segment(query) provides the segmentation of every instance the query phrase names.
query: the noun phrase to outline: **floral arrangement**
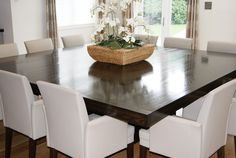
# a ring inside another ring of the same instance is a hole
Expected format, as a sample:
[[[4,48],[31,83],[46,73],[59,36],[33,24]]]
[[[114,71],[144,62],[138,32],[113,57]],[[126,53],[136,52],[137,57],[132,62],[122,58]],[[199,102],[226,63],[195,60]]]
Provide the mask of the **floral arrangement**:
[[[140,0],[110,0],[105,3],[104,2],[106,1],[102,0],[104,1],[99,0],[99,2],[91,9],[91,13],[93,17],[97,17],[97,19],[96,24],[97,22],[96,30],[93,36],[93,39],[97,45],[108,47],[112,49],[130,48],[134,48],[142,46],[142,41],[140,40],[136,40],[134,36],[134,31],[136,27],[141,26],[145,29],[147,29],[144,21],[142,17],[141,16],[137,16],[133,18],[129,18],[131,17],[131,6],[133,2],[139,3],[137,2]]]

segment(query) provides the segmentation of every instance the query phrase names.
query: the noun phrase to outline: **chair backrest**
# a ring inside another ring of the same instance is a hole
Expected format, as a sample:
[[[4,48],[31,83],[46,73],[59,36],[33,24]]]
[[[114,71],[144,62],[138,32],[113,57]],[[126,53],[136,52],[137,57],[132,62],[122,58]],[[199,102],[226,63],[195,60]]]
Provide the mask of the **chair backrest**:
[[[16,56],[18,53],[18,49],[16,44],[15,43],[11,43],[9,44],[0,44],[0,58],[12,56]]]
[[[0,91],[2,100],[3,112],[3,116],[4,126],[15,130],[28,136],[32,138],[33,134],[32,128],[31,111],[31,107],[34,101],[34,98],[33,93],[28,80],[26,77],[21,75],[8,72],[0,70]]]
[[[236,98],[234,98],[232,102],[232,105],[229,119],[228,132],[228,134],[235,136],[236,136],[236,122],[235,124],[236,120]]]
[[[142,42],[144,42],[146,44],[152,44],[156,45],[157,44],[158,36],[146,35],[140,34],[136,34],[134,35],[135,39],[142,40]]]
[[[208,41],[207,47],[207,51],[221,52],[228,53],[232,53],[236,54],[236,41],[235,43],[229,42],[213,41]]]
[[[27,53],[37,53],[39,52],[53,50],[54,48],[53,43],[51,38],[45,38],[47,39],[42,39],[27,41],[24,42],[25,45],[27,50]]]
[[[84,147],[85,131],[87,124],[89,120],[85,104],[83,99],[81,95],[76,91],[53,84],[41,81],[38,81],[37,84],[39,88],[44,101],[46,118],[47,134],[47,142],[48,146],[53,148],[66,154],[72,157],[79,157],[84,158]]]
[[[65,48],[69,48],[74,47],[81,46],[85,44],[85,42],[82,36],[80,35],[74,35],[70,36],[67,36],[61,37],[64,47]]]
[[[174,48],[187,49],[191,49],[193,41],[192,39],[188,38],[182,38],[170,37],[166,37],[164,41],[164,47],[167,48]]]
[[[197,121],[202,124],[202,130],[203,134],[202,139],[202,157],[210,157],[216,151],[221,147],[225,145],[226,143],[227,133],[227,129],[228,125],[229,115],[232,99],[236,89],[236,79],[233,80],[215,89],[209,93],[206,96],[199,114]]]

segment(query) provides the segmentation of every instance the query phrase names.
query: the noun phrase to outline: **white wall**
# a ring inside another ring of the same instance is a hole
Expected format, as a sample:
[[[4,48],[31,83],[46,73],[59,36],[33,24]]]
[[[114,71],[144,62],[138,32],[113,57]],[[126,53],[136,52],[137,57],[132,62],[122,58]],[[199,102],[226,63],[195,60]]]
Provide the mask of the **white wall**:
[[[12,30],[13,30],[12,22],[11,1],[9,0],[1,0],[0,3],[0,28],[3,28],[4,30],[4,42],[6,43],[10,43],[14,41],[13,34]]]
[[[26,53],[26,50],[24,45],[24,41],[43,38],[46,37],[46,5],[46,1],[44,0],[11,0],[12,2],[12,10],[13,24],[14,42],[17,43],[20,54],[22,54]]]
[[[210,40],[214,40],[225,41],[236,42],[236,0],[200,0],[199,7],[199,49],[204,50],[205,50],[207,46],[207,42]],[[212,1],[212,10],[205,10],[204,7],[204,2],[206,1]]]
[[[25,54],[26,50],[24,45],[24,41],[46,37],[46,27],[45,4],[45,0],[1,0],[0,3],[0,28],[4,28],[4,43],[17,43],[20,55],[21,54]]]

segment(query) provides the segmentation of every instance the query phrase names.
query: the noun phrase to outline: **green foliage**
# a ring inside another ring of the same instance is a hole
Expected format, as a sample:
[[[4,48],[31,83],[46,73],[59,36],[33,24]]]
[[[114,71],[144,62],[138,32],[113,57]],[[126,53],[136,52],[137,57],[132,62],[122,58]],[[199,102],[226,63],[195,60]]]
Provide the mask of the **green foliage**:
[[[171,18],[172,24],[184,24],[186,23],[187,15],[187,0],[173,0],[172,3],[172,20]]]
[[[161,23],[162,11],[162,3],[166,2],[164,1],[166,0],[144,0],[144,19],[151,25],[159,23]],[[186,23],[187,13],[187,0],[172,0],[172,20],[171,18],[172,24],[184,24]]]
[[[122,38],[118,36],[109,35],[107,40],[104,40],[97,44],[97,45],[106,47],[110,48],[114,50],[123,48],[127,49],[131,49],[139,47],[143,46],[141,44],[141,41],[140,40],[136,40],[133,44],[133,42],[127,42]]]
[[[162,0],[144,0],[144,13],[143,15],[145,20],[149,22],[150,25],[154,24],[159,23],[161,22],[162,10]]]

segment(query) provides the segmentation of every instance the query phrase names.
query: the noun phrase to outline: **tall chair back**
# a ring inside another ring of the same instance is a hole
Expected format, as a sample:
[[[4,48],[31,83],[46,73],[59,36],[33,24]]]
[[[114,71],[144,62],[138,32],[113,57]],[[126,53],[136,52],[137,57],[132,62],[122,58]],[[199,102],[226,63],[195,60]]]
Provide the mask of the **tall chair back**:
[[[66,154],[73,157],[79,157],[84,158],[84,146],[85,132],[86,126],[89,120],[87,112],[84,101],[82,97],[79,93],[69,89],[52,84],[40,81],[37,82],[44,101],[46,118],[47,122],[47,138],[48,146],[59,151],[62,151]],[[63,126],[60,125],[63,124]]]
[[[235,43],[229,42],[213,41],[208,41],[207,47],[207,51],[213,51],[218,52],[231,53],[236,54],[236,41]]]
[[[62,39],[62,43],[63,41],[64,48],[69,48],[74,47],[81,46],[85,44],[85,42],[82,36],[80,35],[70,35],[72,36],[67,36],[61,37]]]
[[[139,40],[143,40],[141,41],[144,42],[146,44],[152,44],[157,45],[158,36],[147,35],[139,34],[135,34],[134,37]]]
[[[164,41],[164,47],[167,48],[174,48],[187,49],[191,49],[193,41],[192,39],[188,38],[182,38],[170,37],[166,37]]]
[[[27,53],[36,53],[44,51],[49,51],[54,49],[53,43],[51,38],[45,38],[47,39],[42,39],[27,41],[24,42],[25,45],[27,50]]]
[[[16,56],[18,53],[18,49],[16,44],[15,43],[11,43],[9,44],[0,44],[0,58],[12,56]]]
[[[201,157],[210,157],[214,152],[218,150],[218,149],[226,144],[227,133],[227,129],[229,117],[229,114],[232,100],[236,87],[236,78],[235,80],[228,82],[207,94],[204,101],[198,117],[197,122],[201,123],[203,128],[202,147],[202,152],[203,156]]]
[[[20,75],[0,70],[0,90],[2,101],[3,116],[4,126],[13,129],[30,137],[33,135],[32,130],[31,110],[31,106],[34,101],[34,98],[32,90],[30,86],[29,82],[25,76]]]

